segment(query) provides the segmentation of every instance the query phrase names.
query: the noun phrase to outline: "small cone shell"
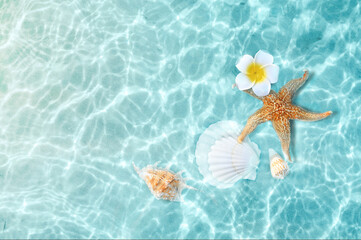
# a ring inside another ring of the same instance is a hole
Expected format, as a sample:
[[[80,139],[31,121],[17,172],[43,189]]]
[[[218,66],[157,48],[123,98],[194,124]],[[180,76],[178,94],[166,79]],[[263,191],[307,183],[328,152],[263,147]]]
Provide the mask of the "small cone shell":
[[[184,188],[192,188],[186,184],[180,175],[174,173],[166,169],[161,169],[154,166],[148,166],[142,169],[138,169],[133,163],[135,169],[140,177],[145,181],[148,187],[154,196],[158,199],[173,201],[181,201],[181,193]]]
[[[276,153],[273,149],[269,149],[270,167],[272,176],[277,179],[283,179],[287,176],[289,172],[289,168],[287,162],[281,158],[279,154]]]

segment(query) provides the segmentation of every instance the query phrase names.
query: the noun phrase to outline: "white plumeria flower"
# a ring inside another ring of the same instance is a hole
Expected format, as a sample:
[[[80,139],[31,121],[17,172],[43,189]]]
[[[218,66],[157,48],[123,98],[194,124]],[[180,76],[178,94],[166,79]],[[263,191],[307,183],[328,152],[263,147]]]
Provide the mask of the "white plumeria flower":
[[[270,91],[271,87],[271,83],[276,83],[278,80],[279,71],[279,67],[273,64],[273,56],[261,50],[256,53],[255,58],[249,55],[245,55],[237,62],[236,66],[241,73],[238,74],[236,78],[236,86],[241,90],[246,90],[252,88],[254,93],[258,96],[262,97],[268,95]]]

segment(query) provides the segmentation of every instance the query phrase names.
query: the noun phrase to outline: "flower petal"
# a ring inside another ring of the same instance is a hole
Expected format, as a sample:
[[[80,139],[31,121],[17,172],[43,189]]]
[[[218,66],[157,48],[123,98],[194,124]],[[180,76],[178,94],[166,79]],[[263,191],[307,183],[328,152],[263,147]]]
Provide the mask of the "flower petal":
[[[240,71],[245,73],[248,67],[253,61],[254,60],[252,56],[248,55],[243,55],[245,56],[241,56],[243,57],[239,59],[236,65],[237,69]]]
[[[261,50],[260,50],[256,53],[255,58],[255,62],[259,64],[264,65],[272,64],[273,62],[273,56],[268,53],[265,52]]]
[[[271,84],[268,79],[265,79],[265,80],[259,83],[256,83],[252,88],[254,92],[256,95],[261,97],[265,96],[269,94],[271,88]]]
[[[271,64],[272,65],[268,65],[264,67],[264,68],[266,72],[267,78],[272,84],[277,82],[278,80],[279,71],[279,67],[277,65]]]
[[[241,73],[239,73],[236,78],[236,84],[239,89],[242,90],[250,89],[254,84],[254,83],[250,81],[250,80],[245,74]]]

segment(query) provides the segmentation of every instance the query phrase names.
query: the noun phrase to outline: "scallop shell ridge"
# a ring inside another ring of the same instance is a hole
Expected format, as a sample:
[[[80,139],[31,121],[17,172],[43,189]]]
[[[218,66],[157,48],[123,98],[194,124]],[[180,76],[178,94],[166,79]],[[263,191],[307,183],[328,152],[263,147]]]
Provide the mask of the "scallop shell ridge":
[[[259,162],[259,158],[260,152],[257,145],[246,138],[240,145],[237,140],[241,127],[236,122],[230,121],[220,121],[210,126],[200,137],[197,143],[196,152],[196,160],[199,167],[199,170],[204,177],[204,181],[219,188],[227,188],[232,186],[236,182],[241,179],[247,179],[254,180],[256,177],[256,172]]]

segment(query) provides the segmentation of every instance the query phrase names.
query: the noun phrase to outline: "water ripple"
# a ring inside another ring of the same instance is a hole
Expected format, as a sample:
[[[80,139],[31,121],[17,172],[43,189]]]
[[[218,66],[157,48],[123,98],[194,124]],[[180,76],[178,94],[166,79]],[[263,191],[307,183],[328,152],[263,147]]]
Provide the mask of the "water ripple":
[[[77,0],[55,1],[16,1],[0,1],[0,193],[0,238],[7,238],[229,238],[360,238],[361,187],[359,163],[361,122],[359,115],[361,98],[360,37],[360,4],[353,0],[333,2],[319,1],[253,1],[153,0],[87,1]],[[283,182],[271,178],[267,153],[268,147],[281,151],[279,141],[270,124],[261,125],[250,137],[262,148],[261,161],[256,181],[240,181],[232,189],[218,190],[203,182],[195,164],[195,145],[201,133],[211,124],[221,120],[234,120],[244,125],[249,115],[262,105],[257,100],[231,88],[237,73],[235,62],[243,54],[254,55],[260,48],[270,52],[281,69],[279,82],[273,86],[276,91],[288,81],[301,75],[303,68],[309,68],[313,74],[294,102],[312,111],[334,111],[333,117],[317,122],[294,122],[291,150],[295,163],[291,165],[291,173]],[[185,190],[182,204],[156,200],[132,168],[131,161],[142,167],[159,161],[162,166],[170,166],[174,171],[185,170],[185,175],[198,191]]]

